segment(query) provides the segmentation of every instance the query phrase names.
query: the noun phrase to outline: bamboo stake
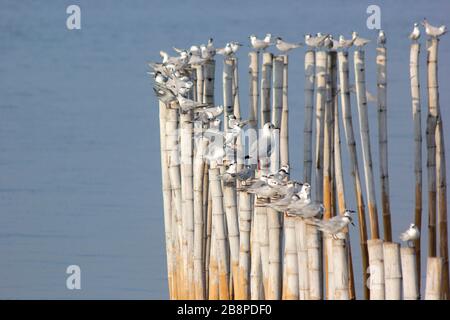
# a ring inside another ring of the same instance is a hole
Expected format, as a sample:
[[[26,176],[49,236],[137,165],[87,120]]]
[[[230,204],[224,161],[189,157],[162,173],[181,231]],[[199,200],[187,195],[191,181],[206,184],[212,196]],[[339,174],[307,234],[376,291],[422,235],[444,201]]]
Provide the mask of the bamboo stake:
[[[350,157],[351,172],[352,172],[356,201],[358,209],[359,235],[363,276],[363,287],[365,299],[369,299],[369,291],[366,285],[368,278],[367,270],[368,266],[367,235],[364,200],[362,193],[361,182],[358,165],[356,146],[352,121],[352,116],[350,102],[349,81],[348,52],[343,51],[338,53],[339,71],[339,79],[341,91],[341,97],[342,115],[345,135]]]
[[[333,136],[334,142],[334,176],[335,184],[337,192],[337,199],[338,211],[341,215],[345,211],[347,207],[346,203],[345,186],[342,167],[341,146],[339,116],[338,103],[336,100],[333,106],[334,108],[333,116],[334,118],[334,132]],[[348,232],[346,232],[346,237],[345,246],[347,258],[348,272],[348,278],[349,282],[348,286],[349,292],[349,299],[353,300],[356,298],[355,293],[354,279],[352,258],[350,240]]]
[[[436,200],[436,149],[435,134],[437,118],[439,114],[438,96],[437,67],[437,56],[439,40],[436,38],[427,39],[427,74],[428,96],[428,109],[426,135],[427,143],[427,169],[428,191],[428,257],[433,257],[437,255],[436,244],[436,213],[437,209]]]
[[[233,64],[233,60],[225,57],[223,67],[223,96],[224,118],[224,131],[227,132],[229,128],[228,121],[230,115],[234,114],[234,107],[233,105],[234,101],[232,92],[233,72],[234,67]]]
[[[181,129],[180,136],[181,158],[181,190],[183,210],[182,211],[183,237],[183,260],[186,268],[185,271],[187,278],[186,286],[189,299],[195,298],[193,297],[194,290],[190,290],[190,288],[194,288],[194,281],[193,277],[194,271],[194,263],[193,259],[194,253],[194,219],[193,196],[193,173],[192,162],[193,146],[192,133],[193,129],[192,120],[192,112],[180,113],[180,121]]]
[[[414,162],[415,184],[415,224],[421,232],[422,220],[422,137],[421,114],[420,84],[419,69],[419,63],[420,43],[416,42],[411,43],[410,56],[410,77],[411,87],[412,109],[414,128],[414,152],[415,158]],[[421,238],[420,238],[414,242],[416,262],[416,272],[419,276],[421,273]],[[420,291],[420,286],[421,280],[418,276],[418,291]]]
[[[212,237],[211,244],[210,260],[209,267],[209,287],[208,294],[209,292],[208,300],[220,300],[219,293],[219,276],[217,254],[217,242],[214,231],[210,236]]]
[[[331,145],[332,139],[331,135],[332,129],[332,105],[331,82],[331,72],[333,56],[335,57],[335,52],[328,52],[327,55],[326,87],[325,85],[326,97],[324,114],[323,145],[323,204],[325,208],[324,217],[325,220],[329,220],[332,216],[332,198],[331,163]],[[325,287],[327,300],[332,300],[334,297],[333,263],[332,256],[332,242],[330,237],[324,237],[324,257]]]
[[[304,104],[305,108],[304,123],[304,156],[303,179],[306,182],[311,183],[312,179],[312,134],[313,116],[314,94],[315,72],[315,51],[309,49],[305,54],[305,64],[304,68],[305,72],[305,100]]]
[[[324,157],[323,153],[324,135],[324,118],[326,98],[326,89],[327,67],[327,52],[323,51],[318,51],[316,54],[316,86],[317,90],[316,101],[316,138],[315,161],[316,199],[323,199],[323,171]]]
[[[309,295],[311,300],[322,300],[322,293],[321,260],[321,254],[320,235],[318,230],[314,226],[310,225],[306,225],[307,248],[308,254],[308,267],[309,285],[310,291]]]
[[[263,283],[261,260],[261,254],[257,230],[258,230],[258,221],[256,218],[257,211],[257,207],[255,207],[252,221],[251,242],[251,300],[260,300],[264,298],[264,291],[262,281]]]
[[[209,291],[209,272],[211,250],[212,234],[212,205],[211,192],[209,187],[209,164],[205,163],[204,169],[208,171],[204,173],[203,196],[203,201],[205,222],[204,241],[204,259],[205,267],[204,265],[205,274],[205,278],[206,296],[209,296],[208,289]]]
[[[310,300],[310,291],[308,271],[308,256],[307,235],[306,224],[304,220],[300,219],[295,219],[295,232],[297,252],[298,279],[298,298],[301,300]]]
[[[442,271],[443,261],[441,257],[428,257],[427,264],[426,284],[425,293],[425,300],[442,300]]]
[[[273,74],[272,78],[273,82],[272,109],[272,117],[271,121],[274,126],[274,132],[280,133],[279,132],[281,126],[281,122],[283,97],[283,75],[284,61],[282,56],[273,56]],[[273,149],[271,155],[271,159],[270,163],[271,167],[271,172],[275,172],[279,169],[280,155],[280,145],[279,134],[276,135],[279,137],[274,137],[275,142],[272,146]]]
[[[250,252],[251,247],[250,246],[252,215],[252,195],[242,191],[239,194],[239,224],[240,238],[239,236],[240,244],[239,264],[238,279],[238,286],[236,290],[236,299],[243,300],[248,300],[250,297],[250,263],[251,259]]]
[[[207,60],[204,64],[204,78],[203,103],[214,104],[214,93],[215,71],[215,60]]]
[[[403,282],[403,300],[420,300],[420,291],[418,285],[418,276],[417,269],[415,265],[416,261],[415,252],[414,248],[405,247],[400,249],[401,259],[402,272]]]
[[[249,120],[249,126],[252,128],[258,128],[258,99],[259,95],[258,90],[258,78],[259,70],[258,72],[259,60],[259,56],[258,52],[252,51],[248,54],[250,59],[249,71],[250,81],[250,97]]]
[[[376,64],[377,62],[377,93],[378,115],[378,127],[379,149],[380,171],[381,196],[383,225],[383,230],[384,240],[388,242],[392,241],[391,213],[390,212],[389,186],[388,163],[388,151],[387,106],[387,69],[386,62],[387,64],[386,48],[381,44],[377,49]]]
[[[281,299],[281,228],[280,213],[275,210],[271,208],[267,208],[268,225],[269,237],[269,254],[268,279],[267,294],[266,299],[271,300],[277,300]]]
[[[259,243],[259,248],[261,259],[262,281],[263,279],[264,296],[267,297],[268,295],[269,263],[269,240],[268,217],[266,204],[268,203],[268,199],[255,197],[255,213],[257,238]]]
[[[284,217],[284,239],[285,243],[284,248],[284,261],[283,284],[283,292],[282,296],[283,300],[299,300],[299,284],[298,263],[296,243],[295,221],[294,217]]]
[[[384,300],[385,298],[384,266],[383,245],[383,241],[379,239],[372,239],[367,241],[368,247],[369,258],[370,272],[370,300]]]
[[[209,175],[213,210],[212,215],[217,248],[218,273],[219,281],[219,298],[222,300],[227,300],[230,298],[229,281],[229,261],[227,249],[227,241],[225,231],[223,199],[221,183],[219,176],[219,167],[209,169]]]
[[[436,161],[437,183],[437,188],[439,216],[439,225],[440,247],[439,254],[443,261],[442,272],[442,289],[443,299],[447,301],[450,297],[449,292],[449,273],[448,250],[447,203],[446,163],[445,158],[445,147],[443,130],[443,126],[440,116],[437,121],[435,138],[436,140]]]
[[[383,244],[384,260],[385,289],[385,300],[401,300],[402,276],[401,264],[400,255],[400,245],[397,243],[386,242]]]
[[[355,74],[356,90],[360,129],[361,141],[365,176],[366,186],[366,190],[368,198],[369,215],[371,234],[371,239],[379,239],[379,233],[376,200],[372,164],[368,116],[367,109],[365,77],[365,70],[364,51],[360,50],[356,50],[354,53],[354,60]]]
[[[331,256],[333,264],[333,268],[334,292],[332,298],[338,300],[349,300],[350,296],[349,281],[349,272],[347,254],[347,250],[344,240],[336,240],[332,239],[332,251],[333,255]]]
[[[261,85],[261,115],[260,117],[261,121],[260,125],[262,128],[264,124],[270,121],[270,77],[272,69],[272,61],[273,57],[271,53],[264,52],[262,56]]]
[[[206,138],[202,138],[197,142],[197,146],[194,159],[194,205],[194,271],[195,299],[202,300],[206,297],[205,283],[204,256],[203,251],[204,229],[203,197],[203,179],[205,163],[203,158],[208,142]]]
[[[164,220],[166,249],[167,271],[168,276],[169,298],[174,299],[175,297],[173,271],[173,264],[174,256],[172,241],[172,210],[171,205],[172,199],[168,166],[166,138],[166,105],[159,100],[160,135],[161,157],[162,187],[163,195]]]
[[[282,103],[281,125],[280,136],[280,166],[289,165],[289,131],[288,120],[289,116],[288,97],[288,55],[283,55],[283,70]]]

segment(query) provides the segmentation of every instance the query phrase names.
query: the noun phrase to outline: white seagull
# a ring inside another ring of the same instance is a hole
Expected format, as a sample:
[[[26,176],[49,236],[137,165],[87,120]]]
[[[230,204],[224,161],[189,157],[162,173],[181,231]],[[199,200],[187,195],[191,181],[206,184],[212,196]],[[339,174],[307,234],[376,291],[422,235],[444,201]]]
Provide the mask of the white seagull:
[[[425,19],[422,21],[422,25],[425,27],[425,31],[428,36],[435,38],[437,38],[443,35],[448,31],[446,26],[444,25],[442,25],[438,27],[432,26],[432,25],[428,23],[427,19]]]
[[[410,34],[408,38],[414,41],[417,41],[419,38],[421,33],[420,30],[419,25],[418,23],[414,23],[413,30]]]
[[[415,224],[410,224],[409,228],[404,232],[400,234],[400,240],[406,242],[409,247],[412,247],[414,244],[413,240],[418,240],[420,237],[420,232],[418,228]]]
[[[314,219],[309,223],[316,226],[321,231],[330,235],[335,239],[345,239],[345,234],[342,238],[342,233],[345,228],[350,224],[354,225],[352,219],[351,214],[355,212],[350,210],[345,210],[344,214],[335,216],[328,220],[322,220]]]
[[[262,49],[265,50],[271,43],[271,35],[272,34],[268,33],[263,40],[259,39],[254,35],[250,35],[250,40],[252,48],[257,50],[258,51]]]
[[[286,53],[293,49],[299,48],[302,44],[300,43],[291,43],[284,41],[281,37],[277,37],[276,40],[276,48],[280,51]]]
[[[378,38],[377,40],[379,45],[383,46],[385,45],[387,40],[386,37],[386,36],[384,31],[380,29],[378,34]]]
[[[370,40],[360,37],[356,31],[353,31],[352,34],[353,43],[355,47],[361,48],[370,42]]]

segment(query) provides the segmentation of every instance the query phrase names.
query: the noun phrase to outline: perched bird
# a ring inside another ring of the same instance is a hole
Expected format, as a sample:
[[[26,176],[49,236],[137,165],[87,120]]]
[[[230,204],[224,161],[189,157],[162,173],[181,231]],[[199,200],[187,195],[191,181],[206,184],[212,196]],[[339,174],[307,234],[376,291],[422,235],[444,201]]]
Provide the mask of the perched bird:
[[[287,216],[295,216],[300,217],[304,219],[309,219],[317,217],[322,217],[323,213],[325,209],[322,203],[315,201],[316,202],[307,203],[300,201],[290,205],[285,212]]]
[[[190,99],[186,98],[180,94],[178,94],[177,99],[179,103],[180,108],[182,112],[186,112],[196,108],[199,108],[207,106],[206,104],[200,103]]]
[[[322,47],[326,38],[328,38],[328,35],[323,35],[320,33],[318,33],[316,37],[314,37],[310,34],[306,34],[305,37],[305,44],[310,47],[313,48],[318,48]]]
[[[233,174],[233,176],[237,178],[239,180],[244,181],[249,179],[253,177],[254,170],[253,170],[252,166],[248,165],[246,165],[243,169]]]
[[[378,38],[377,41],[379,45],[383,46],[385,45],[387,40],[386,37],[385,33],[384,31],[380,29],[378,34]]]
[[[289,177],[289,165],[284,165],[275,173],[273,175],[274,178],[280,181],[282,181]],[[292,181],[291,184],[294,184],[295,182],[296,181]]]
[[[224,173],[224,174],[221,175],[222,181],[225,183],[231,183],[235,181],[235,175],[237,170],[237,166],[236,162],[234,162],[230,164]]]
[[[400,234],[400,240],[406,242],[407,242],[408,247],[413,247],[414,245],[414,240],[418,240],[420,237],[420,232],[418,228],[415,224],[410,224],[409,228],[404,232]]]
[[[276,40],[276,48],[280,51],[286,53],[291,50],[297,48],[298,48],[303,44],[299,43],[291,43],[284,41],[281,37],[277,37]]]
[[[267,178],[267,182],[264,184],[258,187],[251,187],[247,189],[247,193],[251,193],[255,194],[259,197],[265,198],[269,198],[277,195],[277,189],[278,185],[279,185],[277,181],[271,178]]]
[[[236,126],[243,128],[241,127],[243,127],[249,123],[249,120],[237,120],[235,116],[232,114],[231,113],[228,117],[228,125],[231,129],[232,128]]]
[[[249,36],[252,48],[257,50],[258,51],[262,49],[263,50],[265,50],[271,43],[271,34],[266,34],[265,38],[261,40],[262,39],[259,39],[254,35]]]
[[[217,48],[216,50],[216,54],[222,55],[226,57],[231,55],[232,53],[233,55],[233,51],[230,43],[227,43],[224,48]]]
[[[340,35],[339,38],[339,47],[343,49],[347,49],[353,46],[354,39],[353,38],[348,40],[345,39],[343,35]]]
[[[321,231],[330,235],[335,239],[342,239],[346,236],[342,234],[344,230],[350,222],[354,226],[352,219],[351,214],[355,212],[351,210],[345,210],[344,214],[335,216],[328,220],[324,220],[314,219],[309,222],[311,224],[316,226]]]
[[[215,56],[216,52],[216,51],[213,44],[213,40],[211,37],[208,41],[207,45],[202,44],[200,47],[201,57],[205,59],[211,59]]]
[[[323,43],[323,47],[325,47],[327,49],[333,49],[336,45],[332,35],[330,33],[325,39]],[[336,49],[335,47],[334,49]]]
[[[361,48],[370,42],[370,40],[360,37],[356,31],[353,31],[352,33],[353,45],[359,48]]]
[[[230,43],[232,51],[233,54],[237,54],[236,53],[242,45],[241,43],[234,41],[230,42]]]
[[[296,194],[290,194],[288,195],[287,195],[283,198],[277,201],[269,203],[268,206],[278,211],[283,212],[287,210],[288,206],[300,200],[299,196]]]
[[[166,104],[168,104],[172,102],[177,100],[176,96],[172,93],[172,91],[163,86],[156,84],[155,85],[153,88],[155,94],[160,101]]]
[[[419,25],[418,23],[414,23],[413,30],[410,34],[408,38],[414,41],[417,41],[420,37],[421,32],[420,31]]]
[[[220,106],[212,107],[203,107],[205,108],[195,110],[194,116],[193,118],[193,122],[197,121],[201,121],[201,123],[205,125],[208,124],[218,116],[223,113],[223,106],[219,105]]]
[[[438,27],[432,26],[432,25],[428,23],[427,19],[424,18],[423,22],[422,20],[422,24],[425,28],[425,31],[428,36],[435,38],[437,38],[443,35],[448,31],[446,26],[444,25],[442,25]]]
[[[249,148],[250,156],[254,158],[258,158],[259,160],[264,159],[270,158],[272,151],[272,132],[274,128],[273,124],[269,122],[263,125],[262,133],[257,140],[253,141]]]

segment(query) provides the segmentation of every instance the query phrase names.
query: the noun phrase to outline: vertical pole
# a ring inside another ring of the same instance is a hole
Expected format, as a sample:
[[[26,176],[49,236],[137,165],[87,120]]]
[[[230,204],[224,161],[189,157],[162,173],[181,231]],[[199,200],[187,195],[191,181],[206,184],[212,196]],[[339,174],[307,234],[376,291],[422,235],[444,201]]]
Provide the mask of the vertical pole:
[[[306,182],[311,183],[312,171],[312,136],[313,116],[314,94],[315,72],[315,52],[309,48],[305,55],[305,62],[304,66],[305,74],[305,87],[304,92],[305,96],[304,109],[304,153],[303,180]]]
[[[367,241],[368,247],[369,258],[370,272],[370,300],[384,300],[385,298],[384,258],[383,247],[383,240],[377,239],[372,239]]]
[[[443,261],[441,257],[428,257],[427,264],[426,284],[425,293],[425,300],[442,300],[442,273]]]
[[[401,264],[400,255],[400,245],[397,243],[386,242],[383,244],[384,260],[385,288],[385,300],[401,300],[402,276]]]
[[[420,291],[418,285],[418,275],[416,265],[416,261],[415,252],[414,248],[406,247],[400,249],[401,259],[402,272],[403,284],[403,300],[418,300],[420,297]]]

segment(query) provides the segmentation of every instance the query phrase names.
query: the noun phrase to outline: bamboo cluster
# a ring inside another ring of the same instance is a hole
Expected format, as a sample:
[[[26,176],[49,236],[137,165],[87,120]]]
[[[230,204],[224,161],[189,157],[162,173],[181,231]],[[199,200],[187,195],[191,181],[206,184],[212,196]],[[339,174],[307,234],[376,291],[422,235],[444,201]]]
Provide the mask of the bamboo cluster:
[[[349,65],[349,47],[341,46],[309,45],[304,56],[304,133],[300,140],[303,144],[303,182],[297,182],[290,177],[290,164],[302,162],[289,156],[289,109],[297,106],[289,106],[288,83],[289,53],[275,54],[266,50],[249,52],[249,83],[248,110],[243,110],[240,102],[238,58],[235,52],[223,55],[223,65],[215,53],[200,57],[194,64],[182,56],[151,66],[166,78],[154,88],[159,101],[162,186],[169,295],[171,299],[192,299],[345,300],[356,299],[357,282],[362,283],[361,291],[365,299],[380,300],[420,299],[420,239],[405,240],[408,246],[402,247],[393,240],[389,192],[388,147],[388,71],[386,46],[383,40],[376,49],[376,63],[379,157],[382,230],[379,226],[368,111],[370,86],[366,82],[366,62],[364,45],[358,45],[353,52],[353,69]],[[445,153],[442,120],[439,109],[437,68],[438,38],[430,38],[428,42],[427,76],[428,82],[427,153],[429,233],[425,299],[445,299],[449,298]],[[415,199],[414,222],[420,230],[422,218],[422,145],[419,66],[420,43],[413,39],[410,57],[410,66],[415,159]],[[351,216],[347,206],[350,195],[355,198],[359,256],[361,260],[362,274],[355,274],[352,259],[355,255],[350,242]],[[220,98],[215,97],[216,69],[222,69],[222,93]],[[359,127],[355,129],[351,105],[351,92],[356,94],[356,105]],[[348,152],[350,172],[344,172],[342,155]],[[295,201],[303,201],[303,191],[308,195],[303,207],[294,207]],[[353,184],[353,196],[345,189],[346,184]],[[350,85],[351,69],[354,73],[355,86]],[[316,213],[308,217],[305,212],[318,208]],[[222,100],[222,106],[215,106],[215,100]],[[361,162],[363,167],[364,180],[359,167]],[[436,242],[439,230],[439,248]]]

